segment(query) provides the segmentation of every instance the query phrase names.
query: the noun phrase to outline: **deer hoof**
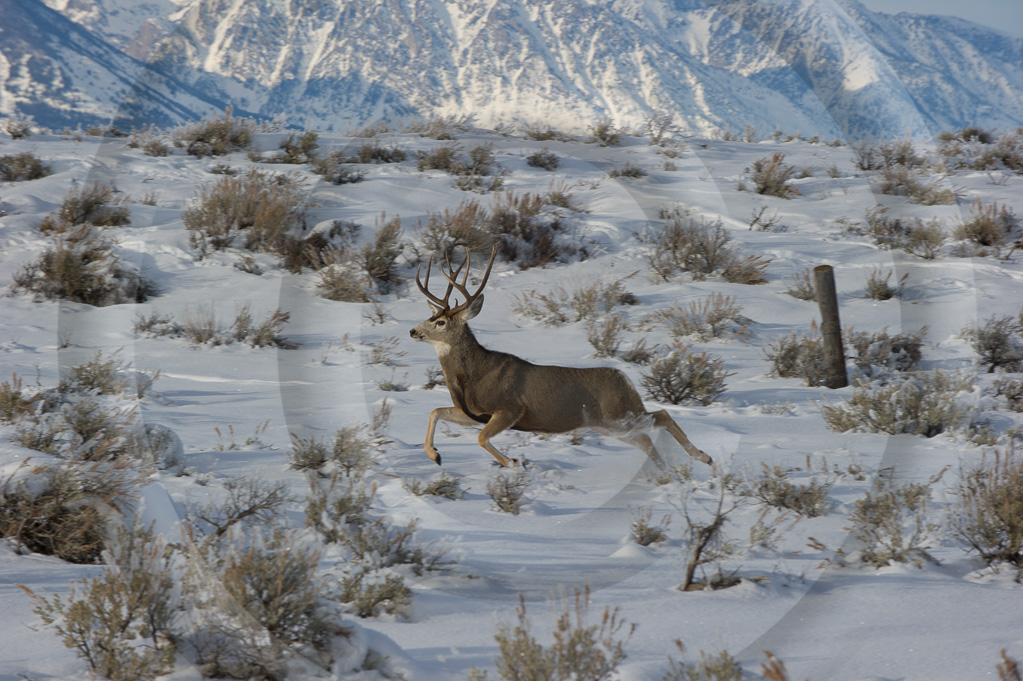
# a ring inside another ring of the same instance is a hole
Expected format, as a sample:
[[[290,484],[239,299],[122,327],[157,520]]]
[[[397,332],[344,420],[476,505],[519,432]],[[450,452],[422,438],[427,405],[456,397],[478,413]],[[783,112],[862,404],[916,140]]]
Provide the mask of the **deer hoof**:
[[[441,464],[441,456],[438,452],[433,460],[439,467]]]

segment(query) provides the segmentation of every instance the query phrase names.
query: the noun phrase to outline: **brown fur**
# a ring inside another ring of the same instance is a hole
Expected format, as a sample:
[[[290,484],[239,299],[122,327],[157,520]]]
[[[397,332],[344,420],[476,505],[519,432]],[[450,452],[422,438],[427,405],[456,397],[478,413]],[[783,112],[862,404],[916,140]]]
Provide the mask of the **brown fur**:
[[[432,444],[437,421],[444,420],[462,425],[485,424],[478,441],[502,466],[517,465],[516,461],[505,456],[489,443],[493,436],[507,429],[541,433],[561,433],[583,428],[590,428],[618,438],[643,450],[657,464],[663,467],[663,461],[643,427],[648,426],[664,427],[692,457],[709,464],[711,460],[707,454],[695,447],[666,411],[647,412],[639,395],[623,372],[609,367],[581,368],[534,364],[511,354],[487,349],[481,346],[466,323],[482,309],[482,290],[493,262],[493,255],[483,283],[473,295],[464,288],[468,270],[461,284],[456,283],[460,269],[442,272],[449,284],[444,300],[434,296],[416,278],[421,290],[437,305],[431,304],[432,316],[409,332],[414,340],[431,343],[437,349],[445,379],[454,406],[435,409],[430,416],[424,448],[430,459],[440,464],[440,456]],[[467,298],[463,304],[450,308],[446,303],[454,286]]]

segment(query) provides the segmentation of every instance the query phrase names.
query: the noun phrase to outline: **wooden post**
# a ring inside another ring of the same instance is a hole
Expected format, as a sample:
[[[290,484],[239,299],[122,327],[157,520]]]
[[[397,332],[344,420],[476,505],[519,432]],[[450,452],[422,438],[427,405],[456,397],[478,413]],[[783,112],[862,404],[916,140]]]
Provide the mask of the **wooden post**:
[[[839,315],[839,309],[833,267],[826,265],[814,267],[814,281],[822,323],[821,329],[822,333],[826,376],[824,381],[827,388],[836,389],[848,386],[848,381]]]

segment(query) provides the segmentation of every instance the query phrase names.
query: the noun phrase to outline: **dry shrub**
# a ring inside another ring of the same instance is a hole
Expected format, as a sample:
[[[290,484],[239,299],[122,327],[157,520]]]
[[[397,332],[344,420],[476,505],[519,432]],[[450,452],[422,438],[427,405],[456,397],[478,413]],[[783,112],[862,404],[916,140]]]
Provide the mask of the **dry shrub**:
[[[333,662],[330,647],[332,636],[347,636],[348,632],[336,623],[336,612],[326,600],[324,584],[315,577],[320,552],[297,539],[297,533],[281,531],[271,533],[254,530],[246,533],[236,532],[221,540],[204,540],[192,543],[183,575],[184,604],[191,616],[182,638],[190,650],[193,661],[204,677],[279,679],[286,675],[286,661],[297,654],[325,667]]]
[[[34,119],[31,115],[27,115],[16,113],[5,119],[3,123],[3,129],[13,140],[26,139],[30,137],[32,130],[35,125]]]
[[[247,546],[240,543],[233,544],[227,551],[220,578],[226,592],[277,641],[289,645],[300,643],[322,649],[327,645],[330,629],[323,617],[319,603],[322,586],[315,578],[320,555],[319,551],[298,542],[294,533],[275,533],[261,541]]]
[[[39,228],[45,233],[65,234],[74,231],[75,227],[82,225],[105,226],[120,226],[130,223],[130,210],[120,205],[124,198],[116,197],[114,187],[95,181],[91,186],[85,186],[71,189],[65,196],[60,207],[54,215],[47,216]]]
[[[920,566],[924,560],[932,561],[926,542],[932,539],[937,527],[926,522],[926,504],[930,496],[931,488],[942,475],[937,475],[926,483],[908,483],[901,485],[894,483],[890,469],[888,474],[879,476],[872,490],[868,490],[862,499],[856,500],[850,518],[852,525],[849,529],[853,538],[859,542],[858,556],[860,561],[878,568],[889,565],[893,562],[914,564]]]
[[[1000,652],[1002,662],[997,665],[997,669],[1000,681],[1023,681],[1023,674],[1020,670],[1019,663],[1014,659],[1008,656],[1004,647]]]
[[[626,162],[623,166],[615,166],[607,173],[609,178],[613,179],[622,177],[635,178],[645,177],[647,173],[645,170],[638,166],[634,165],[630,162]]]
[[[922,343],[927,330],[925,326],[918,334],[903,334],[889,335],[887,330],[876,332],[858,332],[850,328],[843,329],[843,346],[848,355],[864,375],[869,377],[885,376],[893,373],[916,370],[922,358]],[[803,378],[808,386],[823,386],[826,378],[823,343],[817,323],[813,321],[808,334],[791,333],[768,345],[764,352],[766,358],[771,364],[771,375],[789,378]]]
[[[759,135],[758,127],[747,122],[744,126],[742,133],[736,132],[731,130],[730,125],[726,125],[725,129],[719,132],[719,139],[726,141],[740,141],[752,144],[759,142],[764,138]]]
[[[267,318],[260,322],[254,322],[252,318],[247,304],[238,313],[232,327],[235,340],[246,342],[254,348],[274,347],[284,349],[295,349],[299,346],[281,335],[284,325],[290,322],[290,312],[283,312],[278,309],[274,310]]]
[[[718,292],[702,300],[692,302],[684,308],[676,304],[651,315],[651,319],[663,325],[676,340],[686,337],[691,337],[704,342],[714,338],[719,338],[729,333],[740,333],[743,327],[741,320],[741,306],[736,305],[734,296],[725,296]]]
[[[221,117],[213,114],[199,122],[189,123],[170,132],[176,146],[185,146],[188,154],[199,157],[224,155],[249,148],[256,125],[252,119],[240,119],[233,116],[232,107],[227,107]]]
[[[67,648],[86,661],[93,673],[113,681],[149,681],[173,670],[177,637],[173,629],[177,601],[164,543],[149,530],[134,526],[128,530],[119,530],[114,549],[108,557],[109,567],[99,576],[85,579],[79,584],[73,584],[66,601],[55,595],[50,599],[37,595],[25,587],[20,587],[33,599],[35,612],[46,626],[51,626]]]
[[[622,334],[627,328],[627,323],[622,315],[615,314],[598,321],[591,322],[587,330],[587,340],[595,350],[594,357],[615,357],[622,342]]]
[[[437,478],[425,485],[415,478],[402,481],[403,489],[416,496],[436,496],[451,500],[455,500],[464,496],[467,491],[462,489],[460,481],[443,472],[437,476]]]
[[[128,368],[128,364],[116,358],[117,351],[105,360],[102,351],[97,351],[93,359],[85,363],[71,367],[62,372],[62,376],[58,389],[61,393],[82,392],[103,395],[115,395],[120,394],[130,387],[130,380],[124,375]]]
[[[407,126],[407,131],[438,140],[453,140],[457,133],[472,131],[476,114],[466,114],[462,115],[450,114],[451,115],[426,120],[414,121]]]
[[[66,384],[65,389],[71,392],[47,391],[37,397],[49,406],[46,410],[21,416],[14,440],[24,447],[44,451],[56,460],[38,467],[25,464],[0,481],[0,536],[13,538],[16,543],[36,552],[55,555],[71,562],[95,562],[103,549],[110,511],[125,512],[134,504],[152,469],[152,459],[140,434],[134,412],[102,407],[96,400],[82,395],[90,389],[76,384]]]
[[[303,226],[306,201],[304,186],[294,178],[266,173],[254,168],[242,176],[225,176],[210,185],[199,189],[191,204],[182,214],[185,226],[190,232],[190,243],[202,257],[213,251],[234,247],[241,247],[258,252],[286,253],[293,238],[289,233]]]
[[[816,287],[811,270],[806,267],[799,275],[792,275],[792,282],[786,293],[798,299],[803,300],[817,302],[817,294]]]
[[[611,146],[617,146],[626,132],[625,130],[616,126],[611,118],[607,117],[603,117],[593,124],[590,128],[590,132],[593,137],[593,141],[604,147]]]
[[[970,551],[977,553],[985,563],[997,569],[1003,563],[1016,571],[1016,582],[1023,581],[1023,459],[1013,449],[1005,453],[996,450],[991,456],[984,455],[979,462],[960,465],[959,478],[953,489],[956,498],[950,524],[954,537]]]
[[[828,494],[835,481],[811,479],[807,484],[797,484],[790,481],[789,476],[794,471],[768,466],[761,462],[762,476],[753,480],[745,480],[738,490],[740,494],[751,497],[771,507],[792,511],[803,517],[817,517],[825,514],[829,508],[830,502]]]
[[[970,219],[958,226],[955,231],[956,238],[966,240],[983,247],[989,247],[997,249],[1007,244],[1015,230],[1019,227],[1019,222],[1013,211],[1003,203],[1000,207],[996,202],[986,205],[979,199],[974,199],[970,205]]]
[[[283,328],[290,320],[290,313],[274,310],[266,319],[257,322],[253,319],[249,305],[245,304],[238,311],[232,324],[225,328],[218,320],[215,309],[209,304],[185,311],[183,321],[179,324],[171,317],[152,312],[149,317],[138,316],[132,329],[137,333],[160,337],[182,337],[192,344],[218,346],[244,341],[254,348],[274,347],[285,349],[294,349],[299,347],[281,334]]]
[[[382,224],[376,228],[373,243],[365,245],[356,260],[363,271],[382,293],[389,293],[402,283],[397,269],[397,261],[404,249],[403,232],[399,216],[387,221],[386,215],[381,215]]]
[[[292,434],[292,446],[289,456],[291,467],[297,470],[311,470],[323,478],[338,474],[349,480],[356,481],[362,480],[376,462],[373,452],[373,446],[365,435],[366,426],[344,426],[336,432],[332,442],[322,442],[314,437],[302,438]]]
[[[676,345],[673,350],[650,364],[649,373],[642,375],[641,385],[652,399],[673,404],[688,404],[697,403],[705,406],[710,404],[725,392],[725,379],[734,374],[725,369],[723,360],[712,356],[705,351],[698,353],[690,352],[690,345]]]
[[[926,162],[925,158],[917,153],[913,145],[912,140],[908,138],[900,141],[886,141],[875,144],[863,144],[854,148],[857,154],[856,163],[859,169],[867,171],[888,169],[898,167],[904,167],[909,168],[921,166]]]
[[[771,156],[756,160],[752,166],[751,180],[754,182],[754,193],[788,199],[800,195],[799,189],[789,184],[789,180],[798,172],[794,166],[784,165],[785,154],[781,152],[774,152]]]
[[[787,336],[781,337],[778,341],[768,344],[764,351],[765,358],[771,363],[771,374],[785,378],[803,378],[807,386],[817,386],[824,385],[827,373],[824,358],[823,341],[816,323],[812,323],[809,334],[798,334],[794,332]]]
[[[720,474],[717,483],[717,500],[711,511],[702,519],[697,517],[689,498],[693,489],[687,484],[683,484],[681,496],[675,504],[685,523],[686,555],[683,580],[678,588],[682,591],[690,591],[729,587],[739,583],[734,574],[725,574],[720,565],[734,555],[739,548],[735,541],[727,537],[724,531],[729,516],[743,505],[745,499],[737,496],[726,500],[726,480]],[[706,566],[715,566],[718,570],[714,576],[706,575]],[[698,571],[704,575],[702,579],[697,578]]]
[[[560,326],[565,324],[583,321],[594,323],[602,316],[613,314],[619,307],[638,304],[638,300],[626,288],[624,283],[628,277],[609,282],[600,279],[588,285],[583,285],[570,291],[559,285],[547,293],[539,293],[535,290],[514,297],[513,308],[517,314],[535,319],[549,326]]]
[[[516,515],[520,512],[526,489],[530,481],[525,470],[520,468],[513,472],[500,472],[488,481],[486,490],[488,495],[499,510]]]
[[[953,205],[958,202],[955,192],[951,189],[941,186],[940,179],[929,179],[913,168],[905,166],[894,166],[882,169],[876,180],[877,190],[882,194],[907,197],[920,204],[928,206],[939,205]]]
[[[290,134],[279,143],[279,152],[267,161],[271,163],[299,164],[310,163],[316,159],[316,151],[319,146],[317,132],[308,131],[300,135]]]
[[[419,222],[419,234],[424,250],[428,253],[434,253],[445,261],[450,260],[459,251],[466,249],[473,251],[485,250],[493,243],[488,226],[490,213],[477,199],[468,199],[461,202],[455,210],[445,209],[442,213],[428,212],[425,225]]]
[[[484,193],[498,190],[503,184],[500,167],[496,162],[492,142],[473,147],[463,155],[461,146],[456,144],[445,144],[429,152],[420,152],[417,164],[419,171],[442,170],[455,176],[455,186],[465,191]]]
[[[378,143],[375,142],[371,143],[365,143],[360,146],[353,155],[348,158],[350,162],[363,164],[382,163],[398,163],[404,161],[407,157],[406,152],[397,146],[393,146],[386,148]]]
[[[0,422],[9,423],[17,423],[24,417],[32,413],[34,403],[41,399],[42,395],[38,393],[30,397],[25,395],[22,390],[23,380],[13,371],[11,381],[4,381],[0,386]]]
[[[652,524],[652,509],[648,507],[634,509],[630,508],[630,514],[632,518],[631,529],[631,537],[638,545],[645,546],[665,541],[667,537],[665,530],[670,522],[670,515],[665,515],[658,524]]]
[[[329,484],[323,484],[317,475],[310,476],[310,495],[305,498],[305,525],[318,533],[325,543],[341,544],[352,527],[357,527],[370,522],[368,515],[376,488],[375,484],[368,487],[359,480],[349,478],[344,481],[339,471],[330,476]]]
[[[409,566],[415,574],[420,575],[427,571],[441,571],[446,569],[449,562],[444,560],[444,551],[431,551],[428,546],[418,545],[414,540],[418,520],[414,519],[403,527],[390,524],[384,517],[357,523],[347,523],[339,534],[339,542],[346,550],[352,560],[365,567],[372,569],[380,569],[403,565]]]
[[[31,152],[23,152],[18,154],[0,156],[0,181],[8,182],[36,180],[48,176],[51,172],[50,167],[42,163],[40,159]]]
[[[765,274],[768,266],[772,260],[761,256],[749,255],[735,258],[723,268],[721,273],[726,282],[749,285],[758,285],[768,283]]]
[[[993,131],[987,131],[975,128],[967,128],[955,133],[942,133],[939,137],[938,153],[943,157],[947,166],[957,169],[991,170],[1006,170],[1023,174],[1023,128],[1004,132],[996,138]]]
[[[342,151],[333,151],[325,156],[311,160],[311,169],[328,181],[336,185],[342,185],[358,183],[364,179],[365,171],[351,167],[356,161],[345,156]]]
[[[662,681],[742,681],[743,675],[742,669],[737,660],[725,650],[720,651],[717,655],[709,655],[701,649],[699,662],[690,663],[669,658],[670,670],[662,677]],[[677,640],[676,645],[684,652],[682,642]]]
[[[60,299],[97,306],[104,306],[132,302],[144,302],[157,292],[156,287],[140,276],[136,269],[123,263],[111,244],[100,237],[91,225],[85,224],[65,234],[54,234],[52,247],[43,252],[36,260],[27,264],[15,274],[12,288],[16,291],[23,290],[45,300]]]
[[[341,302],[368,303],[372,300],[372,283],[364,273],[346,265],[332,265],[320,270],[316,284],[317,293],[326,299]]]
[[[559,167],[560,161],[559,156],[545,148],[543,150],[532,153],[526,157],[527,164],[532,167],[542,168],[544,170],[552,172]]]
[[[960,335],[967,340],[980,359],[981,363],[988,366],[988,373],[993,373],[999,368],[1011,371],[1019,370],[1023,364],[1023,324],[1015,318],[1008,316],[999,317],[994,316],[979,324],[971,324],[961,330]]]
[[[719,271],[725,279],[733,283],[756,284],[764,283],[763,273],[770,261],[759,256],[741,257],[729,243],[730,238],[720,222],[708,223],[704,220],[687,215],[677,213],[670,216],[663,229],[652,238],[648,262],[656,275],[664,281],[670,281],[679,273],[687,273],[696,280],[702,280]]]
[[[995,394],[1006,399],[1009,409],[1016,412],[1023,412],[1023,380],[1004,376],[996,378],[993,385]]]
[[[846,329],[843,334],[843,346],[851,352],[851,356],[857,367],[865,376],[876,376],[916,370],[921,362],[923,339],[927,331],[925,326],[916,334],[901,334],[889,335],[886,329],[879,332],[857,332],[852,329]]]
[[[525,139],[529,139],[537,141],[571,141],[571,136],[557,131],[552,128],[546,123],[528,123],[523,126],[522,131],[522,135]]]
[[[420,152],[418,156],[417,167],[419,171],[440,170],[455,174],[459,166],[459,156],[462,150],[462,146],[455,144],[445,144],[439,146],[428,152]]]
[[[667,143],[669,135],[678,132],[678,127],[675,121],[674,114],[667,111],[655,111],[644,117],[644,127],[650,139],[649,145],[662,146]]]
[[[710,274],[722,268],[734,259],[734,253],[728,243],[729,237],[719,222],[710,224],[703,220],[686,216],[673,216],[666,223],[664,228],[656,237],[648,260],[655,273],[664,281],[670,281],[675,274],[688,271],[696,280],[703,280]]]
[[[870,237],[879,247],[887,249],[899,249],[925,259],[934,259],[947,238],[945,231],[939,218],[926,222],[918,218],[902,218],[888,216],[889,207],[878,205],[866,211],[867,229],[857,231]]]
[[[866,289],[868,297],[875,300],[888,300],[900,296],[908,278],[908,273],[904,274],[898,281],[897,285],[893,287],[888,283],[894,271],[890,269],[883,277],[881,268],[875,268],[868,279]]]
[[[960,402],[960,394],[972,392],[974,388],[974,377],[968,373],[936,370],[932,372],[914,372],[895,376],[884,382],[857,381],[852,397],[837,406],[830,403],[820,408],[827,427],[836,432],[852,431],[884,433],[893,435],[906,433],[930,437],[964,425],[964,421],[972,414],[973,407]]]
[[[574,605],[566,608],[560,613],[555,623],[552,642],[546,646],[537,641],[526,613],[525,599],[520,596],[520,603],[516,610],[518,623],[513,627],[501,626],[494,638],[498,644],[499,656],[495,661],[498,677],[503,681],[545,680],[550,681],[607,681],[616,676],[618,665],[627,658],[624,647],[636,629],[620,618],[617,608],[606,607],[598,624],[586,624],[589,595],[589,588],[582,591],[576,589]],[[469,677],[470,681],[486,681],[489,677],[486,671],[474,667]]]
[[[386,614],[394,615],[406,613],[411,605],[413,592],[405,583],[401,576],[394,574],[383,574],[379,571],[361,568],[342,578],[339,600],[349,605],[356,617],[365,618],[374,617]]]
[[[91,493],[78,487],[82,477],[73,466],[62,465],[33,468],[27,476],[16,479],[11,475],[0,484],[0,536],[12,539],[16,545],[32,552],[55,556],[71,563],[93,563],[98,561],[103,550],[107,524]]]
[[[518,195],[510,191],[500,194],[491,209],[484,207],[476,199],[464,201],[454,210],[447,209],[442,213],[428,213],[425,225],[421,221],[418,229],[423,251],[450,261],[462,249],[485,251],[496,245],[500,257],[523,268],[542,266],[550,262],[563,262],[582,251],[570,234],[566,233],[564,222],[557,215],[543,210],[546,200],[544,196],[529,193]]]
[[[545,201],[543,196],[528,193],[517,195],[509,191],[500,194],[492,209],[487,225],[487,229],[501,256],[509,262],[516,262],[521,269],[542,266],[552,262],[562,262],[582,251],[568,235],[564,234],[564,224],[558,216],[542,212]]]
[[[227,497],[219,502],[210,502],[191,509],[188,515],[194,529],[214,538],[225,537],[231,529],[240,523],[250,527],[258,525],[272,525],[279,522],[282,506],[289,501],[286,483],[271,483],[255,477],[231,478],[222,485]]]
[[[652,347],[646,346],[646,340],[642,338],[633,343],[631,347],[623,351],[620,356],[623,360],[633,364],[642,365],[647,365],[655,359],[657,346]]]

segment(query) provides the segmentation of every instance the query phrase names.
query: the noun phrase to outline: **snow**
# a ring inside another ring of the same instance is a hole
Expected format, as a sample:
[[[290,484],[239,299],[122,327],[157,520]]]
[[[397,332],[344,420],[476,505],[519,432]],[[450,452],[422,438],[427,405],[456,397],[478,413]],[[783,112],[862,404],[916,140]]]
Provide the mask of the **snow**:
[[[984,451],[957,433],[927,438],[828,431],[819,407],[851,395],[769,376],[763,349],[818,319],[816,305],[785,294],[793,276],[822,263],[835,267],[843,323],[858,330],[917,333],[925,325],[925,367],[974,370],[975,356],[958,332],[970,322],[1021,312],[1023,273],[1018,254],[1007,260],[958,258],[946,251],[934,262],[883,249],[843,227],[880,201],[901,217],[940,217],[950,230],[975,197],[1023,210],[1019,175],[997,184],[984,173],[959,172],[947,180],[963,194],[958,207],[925,207],[875,194],[849,148],[803,142],[688,140],[674,170],[665,170],[657,148],[631,137],[620,147],[526,140],[482,132],[460,135],[462,147],[492,142],[509,189],[545,193],[553,179],[568,186],[587,212],[564,215],[592,245],[590,259],[526,271],[499,262],[487,287],[485,308],[471,324],[482,344],[543,363],[618,367],[638,384],[645,369],[617,359],[594,359],[583,323],[550,328],[514,313],[515,296],[622,278],[641,303],[626,310],[631,326],[625,340],[670,345],[666,331],[641,320],[654,311],[703,299],[714,292],[734,296],[750,321],[744,336],[692,343],[723,359],[730,376],[724,396],[708,406],[647,405],[667,409],[694,442],[729,472],[755,477],[763,466],[799,469],[795,481],[830,475],[832,506],[823,517],[781,520],[775,548],[749,547],[749,531],[760,518],[778,522],[778,512],[750,504],[733,514],[725,532],[743,548],[726,566],[744,580],[732,589],[679,592],[686,546],[677,488],[658,484],[642,452],[594,433],[543,437],[507,431],[493,441],[505,454],[529,461],[527,501],[518,516],[496,511],[484,490],[498,469],[469,428],[441,426],[436,439],[446,473],[458,479],[468,495],[453,501],[410,495],[401,480],[429,480],[440,472],[421,449],[429,411],[451,404],[445,388],[421,389],[426,369],[439,366],[434,349],[407,336],[429,312],[415,286],[383,297],[389,320],[372,325],[363,306],[328,301],[315,295],[315,274],[289,274],[271,256],[255,256],[265,273],[257,277],[235,268],[237,251],[195,260],[180,214],[218,161],[242,170],[253,164],[240,152],[211,162],[182,155],[153,159],[117,141],[42,135],[2,144],[4,155],[30,150],[54,168],[51,177],[0,187],[0,284],[49,243],[36,227],[72,187],[100,180],[114,183],[132,210],[132,225],[110,229],[122,259],[139,267],[162,291],[148,303],[101,308],[6,295],[0,331],[0,375],[52,388],[65,368],[114,352],[135,371],[161,374],[138,408],[144,423],[174,432],[188,476],[161,469],[146,488],[137,513],[169,537],[178,537],[180,517],[190,507],[216,497],[228,480],[248,475],[286,483],[297,500],[309,490],[305,476],[288,468],[289,435],[326,437],[342,426],[368,422],[385,401],[392,409],[387,445],[371,478],[378,485],[373,512],[400,524],[418,518],[417,539],[444,549],[456,562],[451,573],[407,577],[416,594],[409,616],[344,620],[355,632],[352,649],[386,654],[389,672],[408,681],[463,680],[472,667],[493,668],[497,626],[512,624],[521,595],[539,641],[547,642],[558,606],[588,585],[594,616],[610,605],[637,628],[619,672],[624,681],[662,678],[681,638],[689,661],[726,649],[753,675],[769,650],[785,663],[792,679],[855,681],[908,678],[959,679],[992,675],[1000,649],[1023,656],[1018,602],[1023,588],[1004,572],[994,574],[941,530],[929,550],[939,563],[881,568],[837,565],[836,550],[852,551],[847,516],[881,470],[893,466],[899,481],[923,482],[950,465],[927,506],[934,522],[949,512],[954,471]],[[416,239],[418,220],[471,198],[494,199],[460,192],[445,173],[416,171],[415,153],[440,143],[394,132],[380,140],[410,153],[404,164],[367,166],[363,183],[326,185],[304,166],[265,166],[305,177],[318,204],[310,211],[309,228],[323,228],[335,219],[359,221],[365,242],[386,216],[400,216],[407,240]],[[7,622],[0,637],[0,681],[91,678],[84,664],[38,621],[20,584],[39,594],[67,594],[70,582],[103,570],[23,553],[0,543],[0,608]],[[714,278],[660,283],[651,279],[641,234],[662,224],[658,211],[678,205],[722,224],[742,253],[771,257],[765,286],[743,286]],[[243,344],[192,347],[180,338],[138,336],[131,329],[137,312],[182,315],[208,305],[226,325],[246,303],[257,320],[279,308],[292,314],[284,333],[299,349],[255,349]],[[736,190],[746,167],[777,150],[813,176],[797,181],[802,195],[787,201]],[[629,539],[632,510],[648,506],[655,520],[671,514],[667,542],[642,548]],[[877,268],[910,275],[903,298],[880,302],[865,298],[865,279]],[[694,462],[695,487],[686,506],[694,515],[711,511],[718,495],[710,469]],[[1000,436],[1023,425],[1023,417],[986,398],[976,407]],[[394,338],[402,366],[393,369],[364,363],[370,346]],[[30,453],[12,443],[13,426],[1,426],[0,465],[5,474]],[[524,156],[545,147],[563,157],[555,174],[526,166]],[[785,230],[750,231],[750,214],[763,205]],[[627,162],[649,171],[645,178],[607,180],[606,171]],[[674,466],[689,458],[663,435],[656,441]],[[323,149],[360,145],[360,140],[321,134]],[[181,658],[174,681],[196,681],[200,673]],[[391,374],[411,387],[403,393],[377,389]],[[290,525],[302,528],[302,502],[288,506]],[[274,149],[281,135],[260,134],[259,148]],[[339,678],[313,669],[290,678]],[[992,377],[977,373],[977,386],[990,389]],[[380,678],[373,671],[344,678]],[[863,479],[841,472],[861,467]],[[156,206],[139,203],[153,191]]]

